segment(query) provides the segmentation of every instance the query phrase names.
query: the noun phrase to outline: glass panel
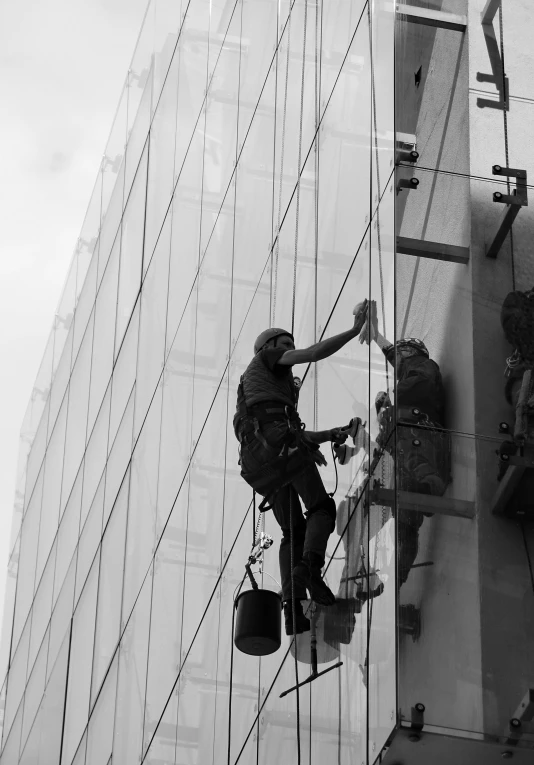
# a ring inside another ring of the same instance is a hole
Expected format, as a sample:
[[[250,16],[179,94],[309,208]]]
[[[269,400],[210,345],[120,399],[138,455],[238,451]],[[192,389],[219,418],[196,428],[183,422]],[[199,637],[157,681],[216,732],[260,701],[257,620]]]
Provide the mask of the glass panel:
[[[8,676],[8,682],[4,721],[4,739],[7,735],[12,725],[24,692],[27,676],[27,670],[30,635],[31,618],[28,618],[18,646],[11,663]]]
[[[74,555],[70,565],[54,609],[51,622],[47,672],[47,679],[49,678],[64,640],[66,632],[70,630],[70,623],[73,611],[74,592],[76,573],[76,555]]]
[[[184,479],[186,468],[191,455],[191,436],[193,396],[193,365],[192,361],[193,333],[196,303],[191,302],[188,306],[167,361],[162,381],[163,387],[163,396],[160,459],[158,486],[157,531],[158,536],[165,525]]]
[[[135,390],[133,390],[109,456],[106,475],[103,527],[105,526],[123,480],[131,458],[133,421]]]
[[[123,179],[124,166],[123,160],[127,137],[128,101],[128,88],[126,83],[122,91],[102,163],[102,203],[100,245],[101,257],[104,267],[114,238],[114,233],[108,243],[104,244],[103,228],[108,226],[108,216],[118,221],[122,213]],[[99,281],[104,268],[99,266]],[[109,209],[112,205],[114,209],[111,213]],[[110,198],[114,192],[114,199]],[[114,229],[118,229],[116,223]],[[110,232],[114,227],[110,226]]]
[[[214,744],[215,684],[217,668],[217,656],[216,645],[219,617],[219,600],[213,598],[203,620],[197,635],[181,671],[181,677],[177,690],[178,694],[177,717],[166,717],[169,724],[156,727],[155,720],[148,730],[148,740],[154,736],[147,761],[155,764],[159,758],[167,756],[173,740],[176,736],[176,761],[207,762],[213,758]],[[177,706],[174,694],[169,704],[170,712]],[[225,741],[217,742],[224,751]]]
[[[48,652],[49,630],[47,630],[32,670],[29,676],[24,699],[24,707],[22,733],[22,748],[24,746],[40,705],[45,687]]]
[[[119,651],[119,664],[114,736],[113,741],[113,765],[130,765],[140,760],[142,742],[148,647],[152,590],[152,566],[145,580],[131,616],[121,640]]]
[[[79,538],[80,528],[80,516],[83,479],[83,464],[79,472],[60,523],[57,539],[57,548],[56,565],[54,577],[54,586],[53,603],[55,604],[60,592],[76,546]]]
[[[178,59],[178,112],[175,161],[175,177],[181,176],[184,159],[198,141],[202,144],[202,136],[195,131],[204,101],[207,81],[207,64],[209,17],[209,3],[205,0],[192,0],[187,6],[186,11],[175,55]],[[192,185],[188,182],[186,183],[194,193],[196,184]]]
[[[37,485],[23,521],[20,555],[18,566],[17,588],[11,655],[14,653],[29,611],[34,592],[35,574],[38,544],[43,472],[41,472]]]
[[[159,449],[161,422],[162,385],[157,390],[133,454],[131,468],[131,485],[129,499],[128,522],[122,616],[122,625],[126,623],[147,572],[154,551],[158,477]]]
[[[469,120],[467,98],[469,77],[468,46],[465,34],[407,21],[402,14],[397,13],[395,54],[396,58],[396,128],[399,138],[404,134],[417,135],[418,164],[424,167],[468,173],[470,165],[469,146],[469,125],[472,114],[476,122],[478,112],[491,122],[493,116],[500,114],[498,121],[500,132],[497,139],[499,147],[503,147],[502,114],[491,109],[469,109]],[[467,14],[467,7],[463,0],[440,3],[440,11]],[[388,62],[387,48],[380,46],[380,56],[375,55],[376,81],[383,88],[382,82],[392,82],[388,75],[385,80],[378,79],[381,56]],[[381,25],[389,26],[386,15],[392,4],[387,0]],[[485,85],[476,81],[477,94],[471,92],[470,97],[475,99]],[[489,141],[493,136],[492,127],[488,123],[484,130]],[[481,26],[473,51],[477,48],[479,40],[484,48]],[[385,88],[384,96],[392,104],[391,96],[387,92],[390,88],[389,83]],[[486,165],[485,176],[491,169],[491,160]],[[432,120],[427,119],[430,110],[434,116]],[[487,71],[490,71],[490,63],[487,57]]]
[[[69,661],[69,669],[62,762],[70,763],[76,750],[88,719],[91,682],[91,672],[93,651],[98,579],[99,556],[97,556],[93,565],[79,603],[74,615],[72,626],[72,637]]]
[[[99,170],[88,206],[76,250],[77,258],[76,301],[77,304],[76,311],[78,311],[78,303],[84,286],[91,262],[97,259],[98,255],[97,244],[100,227],[101,215],[102,193],[102,173],[100,168]],[[93,256],[96,250],[96,257]]]
[[[139,323],[139,311],[140,301],[138,300],[130,322],[126,331],[125,338],[119,352],[113,372],[112,385],[112,395],[109,434],[109,445],[113,444],[120,423],[130,396],[135,379],[136,371]]]
[[[143,266],[143,271],[145,274],[151,260],[153,251],[172,198],[174,183],[174,159],[177,125],[178,81],[179,73],[179,55],[175,55],[173,59],[153,121],[150,132],[150,157],[148,175],[146,221]],[[174,46],[176,35],[168,34],[165,48]],[[156,4],[156,14],[159,6],[170,5],[169,0],[159,0]],[[173,13],[180,15],[180,9],[178,3],[172,3]]]
[[[4,597],[0,651],[0,682],[4,683],[5,678],[10,657],[10,653],[15,603],[15,596],[17,584],[17,578],[19,555],[20,537],[19,537],[12,552],[8,563]]]
[[[92,691],[91,698],[93,703],[118,641],[119,635],[123,576],[124,572],[124,555],[126,535],[126,523],[128,503],[128,480],[124,480],[104,535],[102,543],[95,640],[92,680]]]
[[[160,95],[163,88],[167,87],[168,83],[172,76],[169,70],[169,63],[172,69],[171,59],[175,49],[185,8],[182,2],[177,3],[172,0],[153,0],[154,18],[154,53],[155,57],[152,107],[154,111],[158,106],[159,100],[165,97]]]
[[[51,385],[53,356],[54,335],[51,333],[48,340],[34,385],[30,399],[31,403],[31,414],[27,426],[26,432],[30,439],[33,439],[42,416],[47,403]]]
[[[43,494],[41,509],[41,517],[39,531],[39,539],[36,570],[36,584],[38,583],[59,525],[59,511],[61,504],[61,493],[68,401],[68,397],[65,397],[58,416],[54,430],[51,437],[45,460]]]
[[[107,389],[105,397],[99,412],[92,432],[89,439],[84,460],[83,490],[80,523],[83,528],[89,509],[104,470],[108,448],[108,437],[110,413],[111,383]]]
[[[86,442],[88,402],[89,398],[89,387],[91,376],[91,358],[93,339],[94,312],[88,325],[79,354],[74,367],[70,382],[69,391],[74,391],[73,395],[69,395],[63,474],[62,491],[62,503],[64,508],[68,498],[81,462]]]
[[[0,759],[0,765],[10,765],[18,762],[20,747],[21,730],[22,726],[23,705],[21,704],[12,728],[10,731],[9,736],[6,727],[4,726],[3,750]]]
[[[70,266],[59,304],[54,319],[53,329],[54,337],[54,352],[52,376],[55,386],[55,379],[56,371],[66,345],[67,336],[72,326],[73,322],[74,309],[76,300],[76,286],[77,256],[75,250]]]
[[[47,443],[48,416],[49,410],[49,404],[48,404],[41,420],[30,451],[28,458],[24,499],[24,513],[33,495],[35,484],[42,466]]]
[[[117,261],[121,243],[121,221],[123,210],[123,204],[124,164],[119,172],[116,186],[114,188],[108,211],[101,230],[99,245],[99,253],[96,288],[98,292],[108,264],[111,257],[116,253]]]
[[[241,33],[241,3],[235,3],[230,14],[228,7],[216,4],[212,7],[209,52],[209,71],[215,70],[210,78],[210,88],[206,107],[198,126],[204,132],[204,166],[202,190],[202,217],[201,254],[204,254],[212,237],[217,241],[217,235],[213,230],[226,196],[226,206],[222,207],[222,213],[231,221],[233,217],[233,188],[229,189],[231,176],[234,172],[237,153],[238,107],[238,93],[240,78],[240,56],[242,46],[238,43]]]
[[[200,239],[202,162],[202,139],[197,131],[193,136],[175,193],[172,211],[172,232],[169,281],[166,338],[166,353],[170,349],[183,320],[190,317],[185,311],[190,309],[187,303],[190,298],[198,265]]]
[[[125,191],[127,196],[148,132],[151,116],[154,38],[154,5],[152,4],[147,10],[130,67],[127,80],[128,106],[128,143],[126,155],[126,180]]]
[[[94,331],[94,339],[92,353],[90,395],[88,414],[87,433],[91,432],[111,376],[114,357],[114,334],[117,306],[117,292],[119,271],[120,239],[118,238],[115,243],[97,298],[95,308]]]
[[[74,323],[71,322],[71,328],[66,341],[64,349],[55,375],[50,398],[49,431],[51,434],[60,407],[64,399],[70,377],[72,360],[72,346],[74,335]]]
[[[72,765],[86,765],[87,740],[87,731],[86,731],[79,746],[73,761],[72,760]]]
[[[81,531],[77,557],[75,603],[77,602],[98,549],[102,534],[103,520],[104,493],[105,489],[105,473],[100,482],[93,501],[90,508],[87,519]]]
[[[416,256],[397,252],[396,264],[397,332],[399,337],[413,337],[423,339],[431,354],[438,358],[442,369],[455,369],[455,382],[447,392],[447,424],[454,429],[470,432],[474,432],[474,392],[472,351],[465,351],[459,365],[457,344],[452,339],[469,331],[472,326],[472,292],[467,276],[465,263]],[[462,251],[468,258],[471,233],[471,223],[469,179],[449,174],[433,173],[418,168],[416,172],[419,184],[415,190],[401,189],[397,195],[396,212],[400,236],[447,245],[455,245],[466,249]],[[497,222],[489,216],[486,220],[488,240],[497,227]],[[414,169],[399,168],[397,182],[412,176]],[[489,214],[492,197],[492,185],[483,183]]]
[[[150,626],[150,650],[148,660],[148,671],[146,692],[144,750],[146,748],[176,680],[177,670],[181,661],[181,633],[183,609],[184,581],[186,554],[186,526],[187,492],[183,491],[178,497],[160,542],[154,565],[154,580]],[[171,726],[176,724],[176,718],[169,720],[166,712],[166,722],[170,722]],[[170,706],[176,711],[176,699]]]
[[[42,577],[36,592],[32,608],[31,630],[30,645],[28,663],[28,670],[31,671],[36,656],[42,642],[45,631],[50,621],[52,610],[52,599],[55,567],[56,563],[56,545],[54,544]]]
[[[113,740],[114,714],[117,686],[118,653],[110,670],[107,675],[89,724],[87,744],[87,757],[86,762],[92,765],[107,765],[111,757]]]
[[[72,356],[73,363],[76,360],[96,298],[96,283],[98,263],[98,251],[92,257],[84,283],[82,291],[77,304],[74,322],[74,331]]]
[[[126,207],[123,218],[122,227],[122,237],[118,294],[117,321],[115,339],[115,348],[118,349],[122,341],[127,324],[140,289],[143,249],[143,237],[144,231],[148,148],[145,147]]]
[[[51,675],[47,685],[40,713],[42,717],[42,730],[40,746],[39,765],[57,765],[60,761],[60,756],[62,740],[65,708],[65,698],[67,682],[67,675],[69,656],[69,634],[67,633],[63,642],[57,659],[53,667]]]
[[[169,268],[171,221],[170,215],[166,220],[157,244],[151,264],[144,281],[141,299],[141,321],[140,325],[135,408],[135,434],[139,432],[163,369],[164,360]]]

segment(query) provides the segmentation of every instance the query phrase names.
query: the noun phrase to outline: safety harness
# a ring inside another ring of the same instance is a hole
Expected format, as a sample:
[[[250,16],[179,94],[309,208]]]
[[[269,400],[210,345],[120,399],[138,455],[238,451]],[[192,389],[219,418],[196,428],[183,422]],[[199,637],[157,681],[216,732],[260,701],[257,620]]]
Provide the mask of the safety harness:
[[[305,424],[300,421],[296,408],[276,401],[259,402],[251,407],[247,407],[243,386],[243,375],[238,386],[237,409],[233,422],[234,431],[242,450],[255,439],[266,449],[274,449],[275,445],[269,443],[261,429],[264,424],[277,422],[287,424],[286,434],[279,452],[258,469],[253,471],[241,470],[241,476],[255,491],[265,498],[259,507],[260,511],[269,509],[268,504],[279,489],[290,483],[312,462],[321,464],[325,462],[319,447],[308,440],[304,435]],[[299,393],[295,388],[295,404]]]

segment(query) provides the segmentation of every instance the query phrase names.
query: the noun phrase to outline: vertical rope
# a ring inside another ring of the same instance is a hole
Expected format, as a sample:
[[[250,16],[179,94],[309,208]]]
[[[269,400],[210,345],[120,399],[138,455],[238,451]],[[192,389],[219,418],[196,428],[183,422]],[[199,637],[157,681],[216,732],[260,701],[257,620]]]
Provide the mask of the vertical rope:
[[[305,58],[306,46],[308,0],[304,0],[303,42],[302,66],[301,79],[300,116],[299,123],[299,141],[298,152],[297,175],[296,208],[295,238],[294,249],[293,282],[292,309],[291,332],[294,335],[296,294],[296,285],[298,254],[299,219],[300,205],[301,174],[302,154],[303,111],[304,107],[305,72],[306,62]]]
[[[371,94],[373,118],[373,128],[372,130],[375,154],[377,195],[376,222],[377,233],[378,255],[379,273],[381,300],[383,331],[383,336],[387,338],[386,323],[384,286],[383,279],[382,256],[380,224],[380,207],[381,195],[377,124],[376,94],[373,49],[373,25],[371,7],[369,3],[368,7],[370,48],[371,80]],[[387,360],[385,358],[386,388],[389,393],[389,373]],[[372,260],[371,258],[370,271],[372,268]],[[371,221],[373,216],[371,207]],[[371,241],[372,239],[372,226],[371,228]]]
[[[502,72],[502,84],[503,106],[504,133],[505,147],[505,157],[506,167],[510,167],[509,156],[508,126],[507,109],[506,105],[507,91],[505,69],[503,31],[503,19],[502,0],[501,1],[499,11],[499,23],[500,41]],[[515,272],[514,246],[513,235],[513,227],[510,227],[511,265],[513,291],[516,287]],[[510,196],[511,189],[509,177],[507,176],[507,192]]]
[[[287,106],[289,66],[290,53],[292,6],[290,6],[287,27],[286,69],[285,74],[284,96],[282,120],[281,152],[280,165],[280,177],[278,201],[278,209],[276,233],[276,240],[274,270],[273,301],[271,326],[276,323],[276,307],[279,257],[280,239],[280,232],[282,205],[282,196],[284,165],[285,151],[285,138]]]
[[[315,163],[314,186],[314,199],[315,203],[314,218],[315,227],[314,236],[314,343],[317,342],[318,302],[318,245],[319,191],[319,150],[318,135],[319,113],[319,87],[318,64],[318,45],[319,23],[319,0],[316,0],[315,25],[315,47],[314,64],[315,86],[314,102],[315,114],[315,136],[314,141]],[[318,426],[318,400],[319,396],[318,385],[318,367],[316,362],[314,368],[314,429],[317,430]]]
[[[300,723],[300,699],[298,671],[298,657],[296,627],[296,608],[293,567],[294,569],[294,537],[293,520],[294,516],[293,509],[294,505],[293,500],[293,487],[289,484],[290,522],[290,557],[291,579],[291,594],[292,610],[293,632],[294,654],[295,676],[296,688],[297,744],[297,764],[301,765]]]

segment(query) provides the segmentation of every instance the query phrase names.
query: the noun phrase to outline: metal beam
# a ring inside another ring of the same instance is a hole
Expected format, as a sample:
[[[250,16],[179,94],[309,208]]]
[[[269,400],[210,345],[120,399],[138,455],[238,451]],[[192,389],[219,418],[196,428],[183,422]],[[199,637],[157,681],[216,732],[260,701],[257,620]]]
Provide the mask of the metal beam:
[[[500,0],[487,0],[486,4],[481,14],[481,24],[492,24],[495,16],[500,5]]]
[[[465,32],[467,25],[467,17],[464,15],[458,15],[426,8],[418,7],[406,4],[398,3],[396,7],[397,14],[404,16],[406,21],[413,23],[457,31]]]
[[[460,246],[415,239],[399,236],[397,236],[397,253],[405,254],[457,263],[466,264],[469,262],[469,248]]]

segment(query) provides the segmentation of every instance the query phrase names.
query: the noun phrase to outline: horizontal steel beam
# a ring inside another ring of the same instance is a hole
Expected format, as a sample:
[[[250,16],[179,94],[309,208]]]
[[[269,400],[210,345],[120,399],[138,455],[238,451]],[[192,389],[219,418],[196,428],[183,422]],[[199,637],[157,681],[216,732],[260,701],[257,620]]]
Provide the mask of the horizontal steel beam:
[[[421,240],[397,236],[397,253],[405,254],[457,263],[466,264],[469,262],[469,248],[460,246]]]
[[[406,21],[413,23],[457,31],[465,32],[467,25],[467,17],[464,15],[458,15],[426,8],[417,7],[407,4],[398,3],[396,7],[397,14],[404,16]]]

